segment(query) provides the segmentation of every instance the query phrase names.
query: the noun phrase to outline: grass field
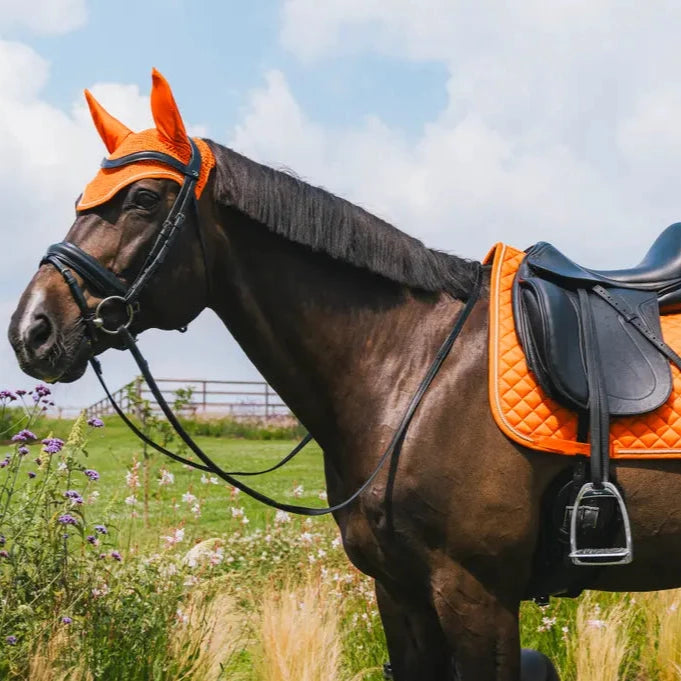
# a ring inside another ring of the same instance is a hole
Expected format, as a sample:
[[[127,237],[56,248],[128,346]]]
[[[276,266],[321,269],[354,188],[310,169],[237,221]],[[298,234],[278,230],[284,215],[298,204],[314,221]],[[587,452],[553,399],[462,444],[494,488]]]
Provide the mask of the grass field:
[[[64,451],[72,469],[59,474],[42,461],[34,479],[26,473],[36,466],[33,452],[16,465],[16,491],[5,519],[9,560],[16,554],[25,561],[0,563],[0,584],[8,593],[28,579],[46,605],[39,613],[33,594],[0,601],[0,635],[17,638],[24,651],[7,647],[6,678],[52,681],[104,679],[108,681],[144,679],[210,681],[345,681],[362,678],[377,681],[387,656],[370,580],[357,572],[344,557],[332,518],[305,519],[279,515],[219,481],[154,453],[146,460],[140,442],[114,418],[104,428],[89,430],[84,446],[77,437]],[[646,595],[589,594],[575,601],[556,599],[546,608],[523,603],[521,619],[523,645],[547,652],[567,681],[679,681],[681,677],[681,598],[678,592]],[[252,481],[259,490],[280,500],[309,505],[325,505],[321,450],[313,443],[285,468]],[[224,468],[257,469],[272,465],[287,453],[295,442],[198,437],[199,445]],[[76,488],[86,498],[76,524],[82,536],[63,541],[55,531],[55,517],[62,512],[64,487]],[[41,432],[66,439],[72,423],[44,421]],[[31,508],[45,498],[56,507],[41,520]],[[107,523],[108,536],[83,540],[97,523]],[[82,468],[97,470],[99,480],[85,483]],[[40,573],[51,565],[54,576],[40,586]],[[26,543],[34,535],[42,548],[52,542],[49,552]],[[44,477],[45,495],[38,497],[35,485]],[[67,570],[70,587],[56,587]],[[63,612],[73,621],[65,628]],[[26,529],[28,516],[36,529]]]

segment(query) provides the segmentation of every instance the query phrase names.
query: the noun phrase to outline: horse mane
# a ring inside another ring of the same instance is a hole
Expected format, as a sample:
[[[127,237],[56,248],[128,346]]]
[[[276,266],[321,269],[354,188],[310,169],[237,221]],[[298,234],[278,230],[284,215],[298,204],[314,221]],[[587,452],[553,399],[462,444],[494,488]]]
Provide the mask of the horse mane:
[[[230,149],[208,140],[216,160],[215,196],[219,203],[233,208],[266,227],[273,233],[354,266],[364,269],[411,288],[431,292],[444,291],[458,298],[467,299],[478,275],[479,263],[425,247],[423,243],[357,206],[319,187],[313,186],[292,175],[258,163]]]

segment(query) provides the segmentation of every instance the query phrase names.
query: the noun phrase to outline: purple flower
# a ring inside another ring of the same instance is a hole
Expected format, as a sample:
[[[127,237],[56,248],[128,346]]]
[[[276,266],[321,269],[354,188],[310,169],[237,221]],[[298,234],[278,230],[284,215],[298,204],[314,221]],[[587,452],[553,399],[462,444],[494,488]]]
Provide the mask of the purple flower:
[[[42,460],[38,457],[39,458],[34,459],[34,463],[36,463],[36,465],[41,466],[42,462]]]
[[[86,538],[87,542],[95,546],[97,546],[99,542],[99,541],[96,536],[92,535],[88,535]]]
[[[9,558],[9,555],[8,551],[3,549],[4,550],[0,550],[0,558]]]
[[[21,397],[27,394],[27,391],[23,389],[18,389],[14,391],[17,396]]]
[[[120,562],[122,561],[122,557],[120,553],[117,551],[115,550],[111,552],[111,557],[115,560]]]
[[[35,472],[31,471],[30,470],[27,474],[30,479],[31,479],[35,478],[37,474]]]
[[[6,637],[6,643],[9,645],[16,645],[16,644],[18,640],[16,636],[15,635],[11,635]]]
[[[59,438],[52,437],[42,440],[43,448],[43,452],[50,454],[54,454],[60,452],[64,445],[64,441]]]
[[[40,385],[37,385],[33,392],[40,398],[45,397],[51,394],[51,392],[49,388],[43,384],[38,384]]]
[[[107,554],[105,553],[100,553],[99,555],[99,559],[105,559],[107,556]]]
[[[65,616],[61,618],[62,623],[68,625],[72,623],[73,619],[67,616]]]
[[[5,460],[0,461],[0,468],[4,468],[5,467],[10,463],[10,459],[8,458],[3,459]]]
[[[29,453],[29,449],[26,445],[22,445],[17,449],[18,453],[22,456],[24,456]]]
[[[98,428],[104,427],[104,423],[100,418],[96,417],[90,417],[92,418],[88,419],[87,424],[91,426],[91,427]]]
[[[0,534],[0,546],[4,545],[6,543],[6,539],[4,535]]]
[[[77,525],[77,519],[69,513],[58,516],[58,521],[60,524],[69,525]]]
[[[26,442],[30,440],[36,440],[37,436],[29,430],[22,430],[11,438],[12,442]]]
[[[0,390],[0,401],[8,400],[9,401],[13,401],[17,399],[17,395],[8,390]]]
[[[108,531],[105,525],[104,525],[99,524],[94,526],[95,531],[100,534],[108,534]]]
[[[83,504],[83,499],[79,492],[75,490],[67,490],[64,494],[65,497],[71,500],[76,504]]]
[[[96,470],[90,469],[86,469],[82,472],[87,476],[89,480],[94,482],[95,481],[99,480],[99,474]]]

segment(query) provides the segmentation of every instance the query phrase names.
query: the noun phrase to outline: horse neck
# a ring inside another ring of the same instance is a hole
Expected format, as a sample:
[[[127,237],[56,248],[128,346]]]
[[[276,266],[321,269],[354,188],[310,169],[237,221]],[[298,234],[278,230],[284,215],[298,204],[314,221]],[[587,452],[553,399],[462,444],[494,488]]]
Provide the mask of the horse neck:
[[[451,298],[438,294],[420,295],[377,275],[335,260],[273,234],[247,218],[233,214],[228,227],[223,228],[216,252],[213,308],[257,368],[320,443],[352,438],[361,423],[368,427],[398,386],[411,385],[411,377],[405,381],[403,371],[417,371],[425,361],[430,361],[453,316]],[[436,314],[445,306],[447,314]]]

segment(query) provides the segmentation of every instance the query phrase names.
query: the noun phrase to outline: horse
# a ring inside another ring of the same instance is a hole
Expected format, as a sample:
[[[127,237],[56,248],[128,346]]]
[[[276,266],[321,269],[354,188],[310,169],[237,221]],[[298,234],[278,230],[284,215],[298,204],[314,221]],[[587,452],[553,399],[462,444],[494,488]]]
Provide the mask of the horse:
[[[355,501],[334,513],[349,561],[373,579],[395,681],[512,681],[556,678],[546,665],[544,672],[521,671],[519,605],[540,588],[555,594],[560,580],[535,559],[545,518],[542,500],[553,482],[570,471],[570,458],[527,450],[504,436],[491,418],[487,390],[489,267],[433,249],[355,205],[290,174],[259,164],[211,140],[198,140],[213,162],[173,245],[141,291],[135,309],[119,312],[134,336],[150,328],[173,330],[187,325],[205,308],[211,308],[321,447],[329,502],[336,504],[349,496],[370,476],[421,379],[482,276],[482,290],[451,351],[422,400],[393,458]],[[116,151],[141,135],[138,147],[156,139],[162,149],[176,149],[186,165],[191,150],[181,117],[165,80],[155,71],[151,105],[156,128],[134,134],[87,96],[95,123],[112,156],[93,186],[88,186],[66,238],[127,287],[140,275],[181,190],[181,179],[146,159],[120,180],[115,163]],[[116,333],[90,333],[82,309],[97,309],[103,297],[87,278],[71,273],[84,298],[80,305],[63,273],[49,261],[42,264],[22,295],[10,323],[9,338],[23,371],[46,382],[74,382],[84,373],[89,357],[121,344]],[[617,479],[626,496],[638,556],[632,564],[589,571],[588,588],[610,591],[657,590],[681,586],[681,464],[674,461],[615,461]],[[568,567],[566,579],[580,582],[583,568]]]

